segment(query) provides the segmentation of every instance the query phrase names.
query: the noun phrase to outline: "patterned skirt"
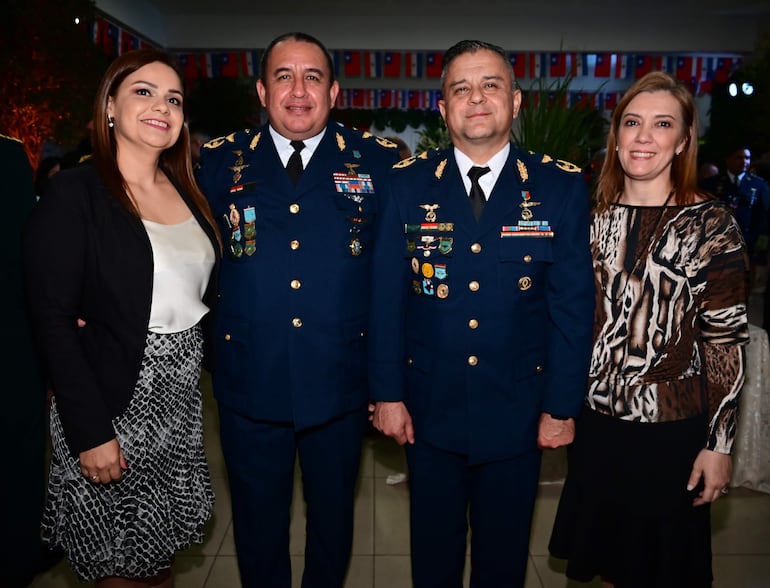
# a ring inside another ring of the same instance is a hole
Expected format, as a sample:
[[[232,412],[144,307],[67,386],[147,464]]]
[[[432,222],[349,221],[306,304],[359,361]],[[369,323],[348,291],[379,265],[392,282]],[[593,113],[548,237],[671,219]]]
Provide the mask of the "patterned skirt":
[[[172,334],[148,333],[142,366],[132,399],[125,413],[113,420],[116,436],[128,464],[121,481],[108,484],[92,484],[82,475],[78,459],[72,457],[67,446],[55,401],[52,405],[50,423],[53,452],[48,487],[48,496],[42,523],[43,538],[48,544],[65,550],[73,569],[83,582],[114,575],[136,579],[150,578],[170,568],[175,553],[203,540],[202,527],[211,515],[214,497],[202,444],[202,401],[199,382],[202,354],[202,336],[200,326]]]

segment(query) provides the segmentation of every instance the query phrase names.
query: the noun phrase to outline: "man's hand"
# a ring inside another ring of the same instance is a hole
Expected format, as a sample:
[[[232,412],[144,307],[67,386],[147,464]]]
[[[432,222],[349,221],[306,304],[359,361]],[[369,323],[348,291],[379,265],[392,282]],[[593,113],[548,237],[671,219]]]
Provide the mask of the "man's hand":
[[[376,402],[374,406],[374,412],[371,419],[375,428],[384,434],[392,438],[400,445],[407,443],[414,444],[414,431],[411,417],[404,403],[402,402]]]
[[[686,489],[691,490],[695,488],[702,477],[704,481],[704,487],[693,502],[694,507],[716,501],[726,489],[730,481],[732,473],[732,464],[730,455],[724,454],[709,450],[703,449],[699,453],[695,460]]]
[[[537,444],[542,449],[553,449],[570,444],[574,440],[575,432],[575,424],[574,419],[570,418],[565,420],[554,419],[549,413],[542,413],[539,422]]]

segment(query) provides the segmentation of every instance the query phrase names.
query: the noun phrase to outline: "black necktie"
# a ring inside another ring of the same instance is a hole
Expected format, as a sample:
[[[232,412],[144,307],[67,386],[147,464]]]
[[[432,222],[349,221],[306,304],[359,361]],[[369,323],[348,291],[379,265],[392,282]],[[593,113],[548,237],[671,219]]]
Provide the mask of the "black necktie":
[[[478,222],[482,214],[486,201],[485,195],[479,184],[479,178],[490,171],[490,167],[484,167],[472,166],[467,174],[471,181],[470,198],[475,218]]]
[[[294,150],[287,163],[286,168],[290,179],[295,186],[303,172],[303,165],[300,153],[305,146],[303,142],[298,140],[292,140],[290,143]]]

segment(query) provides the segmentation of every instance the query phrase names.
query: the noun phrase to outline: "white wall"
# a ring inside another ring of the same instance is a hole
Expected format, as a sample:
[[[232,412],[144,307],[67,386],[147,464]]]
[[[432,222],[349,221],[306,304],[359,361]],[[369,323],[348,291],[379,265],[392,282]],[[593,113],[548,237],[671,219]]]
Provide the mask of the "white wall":
[[[331,2],[296,0],[291,3],[293,14],[279,14],[285,8],[279,2],[204,2],[210,14],[194,13],[199,2],[187,0],[187,4],[164,0],[169,15],[161,19],[151,0],[96,0],[97,7],[171,49],[239,49],[262,48],[274,37],[285,32],[298,30],[315,35],[331,49],[387,49],[442,50],[461,39],[478,38],[498,44],[508,50],[538,51],[701,52],[751,52],[760,30],[770,30],[770,3],[765,1],[729,7],[725,0],[644,0],[632,3],[621,0],[441,0],[386,0],[382,2]]]

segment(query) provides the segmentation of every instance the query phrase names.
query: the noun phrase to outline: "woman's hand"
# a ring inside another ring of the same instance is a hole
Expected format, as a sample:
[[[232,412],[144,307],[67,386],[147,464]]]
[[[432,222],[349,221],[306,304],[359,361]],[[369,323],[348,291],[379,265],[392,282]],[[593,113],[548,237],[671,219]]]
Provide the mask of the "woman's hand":
[[[122,471],[128,469],[128,465],[118,443],[117,439],[113,439],[103,444],[83,452],[79,455],[81,471],[85,477],[94,483],[107,483],[120,480],[122,476]]]
[[[693,502],[694,507],[715,501],[726,491],[732,475],[732,464],[730,455],[704,449],[699,452],[694,463],[687,486],[688,491],[694,489],[702,477],[704,482],[704,487]]]

